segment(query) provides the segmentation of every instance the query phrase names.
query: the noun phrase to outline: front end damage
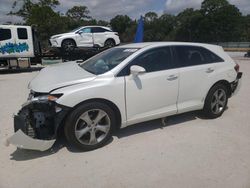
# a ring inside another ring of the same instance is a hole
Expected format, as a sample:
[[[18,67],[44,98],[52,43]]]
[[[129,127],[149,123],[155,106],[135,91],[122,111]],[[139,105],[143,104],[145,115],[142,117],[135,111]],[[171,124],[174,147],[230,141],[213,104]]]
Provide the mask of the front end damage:
[[[55,102],[56,96],[51,97],[51,95],[43,95],[38,97],[30,96],[27,102],[23,105],[21,110],[14,117],[14,128],[15,134],[6,140],[7,145],[12,144],[19,148],[26,149],[43,151],[47,150],[52,147],[56,140],[57,131],[64,118],[68,112],[69,108],[59,105]]]

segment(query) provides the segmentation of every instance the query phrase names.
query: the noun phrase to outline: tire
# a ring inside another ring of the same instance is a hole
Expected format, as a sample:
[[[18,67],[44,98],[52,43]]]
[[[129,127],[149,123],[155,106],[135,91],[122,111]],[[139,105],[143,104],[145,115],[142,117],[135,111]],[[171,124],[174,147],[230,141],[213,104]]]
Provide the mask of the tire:
[[[113,132],[115,130],[116,120],[114,111],[107,105],[103,103],[95,102],[90,102],[92,103],[87,103],[80,106],[75,109],[69,116],[66,121],[64,129],[65,135],[69,143],[81,150],[86,151],[94,150],[103,146],[110,140]]]
[[[115,46],[116,45],[114,40],[110,39],[109,39],[105,41],[104,47],[111,48]]]
[[[220,117],[224,112],[227,106],[229,94],[229,92],[226,86],[222,84],[217,84],[211,88],[206,98],[203,110],[203,114],[208,118],[213,119]]]
[[[76,48],[76,44],[74,40],[70,39],[65,39],[62,43],[62,45],[61,46],[64,51],[68,52],[74,50]]]

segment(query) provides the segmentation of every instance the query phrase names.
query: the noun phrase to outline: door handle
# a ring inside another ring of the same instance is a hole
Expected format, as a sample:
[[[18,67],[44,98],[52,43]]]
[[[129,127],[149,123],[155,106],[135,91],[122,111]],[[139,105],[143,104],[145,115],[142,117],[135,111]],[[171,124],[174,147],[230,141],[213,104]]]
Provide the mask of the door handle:
[[[212,68],[208,68],[206,71],[206,73],[210,73],[214,72],[214,69]]]
[[[167,80],[172,81],[177,79],[179,77],[175,75],[170,75],[167,79]]]

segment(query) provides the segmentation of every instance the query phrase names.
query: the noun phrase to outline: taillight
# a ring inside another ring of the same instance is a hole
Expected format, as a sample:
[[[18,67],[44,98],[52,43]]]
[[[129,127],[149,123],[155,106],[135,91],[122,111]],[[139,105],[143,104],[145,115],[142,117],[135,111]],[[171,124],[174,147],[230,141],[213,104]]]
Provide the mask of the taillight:
[[[237,73],[239,72],[240,68],[239,64],[236,63],[235,67],[234,68]]]

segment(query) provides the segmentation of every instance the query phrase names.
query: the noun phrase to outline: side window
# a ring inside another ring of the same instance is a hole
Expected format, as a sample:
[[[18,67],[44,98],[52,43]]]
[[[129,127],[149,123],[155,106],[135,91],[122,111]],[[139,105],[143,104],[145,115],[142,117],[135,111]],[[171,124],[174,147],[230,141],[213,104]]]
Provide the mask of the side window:
[[[91,28],[84,28],[79,31],[82,33],[91,33]]]
[[[11,30],[9,29],[0,29],[0,41],[2,41],[6,40],[11,39]]]
[[[179,61],[180,66],[183,67],[190,66],[207,64],[209,63],[222,62],[223,60],[212,52],[202,47],[192,46],[175,46],[175,50],[176,52],[177,58]]]
[[[109,31],[105,29],[100,27],[94,27],[93,29],[92,27],[92,32],[95,33],[103,33],[107,31]]]
[[[17,28],[18,39],[28,39],[27,29],[25,28]]]
[[[208,50],[209,49],[202,48],[203,52],[206,57],[207,61],[207,63],[213,63],[224,62],[224,60],[214,53]]]
[[[153,72],[175,68],[173,64],[172,59],[170,47],[162,47],[164,48],[159,48],[151,50],[148,51],[137,57],[124,68],[118,75],[119,76],[126,76],[130,74],[130,67],[133,65],[137,65],[142,67],[145,68],[145,69],[147,73],[152,72]]]

